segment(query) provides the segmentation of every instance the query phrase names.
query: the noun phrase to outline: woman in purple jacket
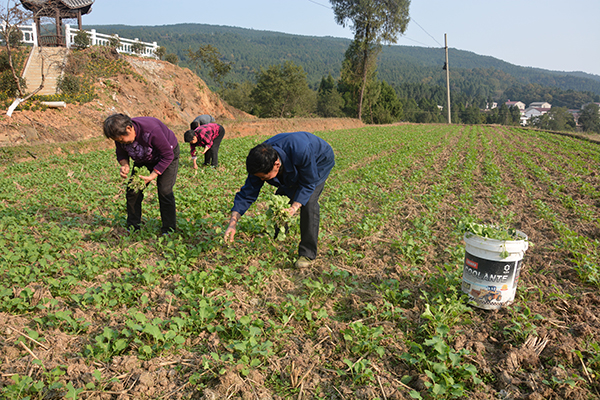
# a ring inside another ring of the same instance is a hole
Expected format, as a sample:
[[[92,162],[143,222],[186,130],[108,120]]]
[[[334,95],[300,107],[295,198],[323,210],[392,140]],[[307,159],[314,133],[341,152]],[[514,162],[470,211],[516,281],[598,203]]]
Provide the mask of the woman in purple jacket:
[[[132,177],[136,168],[146,166],[151,173],[147,176],[140,176],[147,185],[156,178],[163,234],[167,234],[176,230],[176,209],[173,189],[178,171],[179,155],[179,146],[175,134],[164,124],[158,119],[151,117],[141,117],[131,118],[123,114],[113,114],[104,121],[103,130],[105,136],[115,141],[117,161],[120,165],[120,176],[125,179],[130,171],[130,158],[133,162]],[[130,231],[140,229],[142,210],[143,191],[136,191],[128,188],[126,193],[127,205],[127,226]]]

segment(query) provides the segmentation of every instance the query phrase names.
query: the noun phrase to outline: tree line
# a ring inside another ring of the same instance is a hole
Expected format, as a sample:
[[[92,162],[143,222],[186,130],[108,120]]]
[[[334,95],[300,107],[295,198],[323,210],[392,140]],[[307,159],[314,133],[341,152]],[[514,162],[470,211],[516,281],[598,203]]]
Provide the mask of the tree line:
[[[316,90],[322,77],[331,73],[333,77],[339,77],[346,50],[353,40],[342,38],[304,36],[232,27],[201,24],[178,24],[161,26],[85,25],[85,29],[93,29],[106,34],[117,34],[122,37],[136,38],[148,42],[156,42],[167,49],[167,53],[178,56],[178,65],[194,70],[214,90],[220,86],[206,72],[196,67],[187,54],[189,49],[196,50],[199,46],[210,45],[219,50],[223,61],[231,64],[232,68],[227,78],[227,82],[238,83],[255,80],[255,73],[262,67],[282,63],[289,60],[303,67],[311,88]],[[510,87],[534,84],[547,88],[554,88],[564,91],[570,90],[600,95],[600,76],[576,72],[560,72],[517,66],[492,57],[478,55],[472,52],[449,48],[451,91],[462,91],[499,102],[510,98],[503,93]],[[378,59],[378,75],[395,88],[404,83],[424,83],[445,86],[445,74],[442,69],[444,62],[444,49],[394,45],[384,45]],[[564,104],[569,108],[578,108],[581,104]]]
[[[180,24],[158,27],[94,26],[100,32],[139,37],[146,41],[156,41],[162,45],[160,57],[178,65],[192,69],[232,106],[261,117],[286,117],[309,115],[362,118],[366,123],[417,122],[447,122],[445,74],[442,69],[443,49],[381,45],[394,41],[378,39],[368,43],[355,35],[355,40],[311,37],[202,24]],[[547,101],[557,108],[578,109],[586,104],[600,101],[600,77],[582,73],[560,74],[556,72],[515,66],[492,57],[451,49],[450,76],[452,123],[494,123],[516,125],[521,121],[519,111],[502,105],[509,100],[520,100],[527,104],[536,101]],[[341,4],[338,22],[352,25],[351,5],[362,3],[346,0],[331,0],[332,5]],[[406,14],[399,13],[396,36],[406,22]],[[372,58],[359,57],[371,45]],[[562,129],[572,129],[575,123],[568,119]],[[377,14],[372,14],[370,23],[377,22]],[[531,122],[544,123],[544,117]],[[491,103],[501,104],[496,108],[490,108]],[[366,12],[355,8],[353,12]],[[359,69],[366,73],[357,75]]]

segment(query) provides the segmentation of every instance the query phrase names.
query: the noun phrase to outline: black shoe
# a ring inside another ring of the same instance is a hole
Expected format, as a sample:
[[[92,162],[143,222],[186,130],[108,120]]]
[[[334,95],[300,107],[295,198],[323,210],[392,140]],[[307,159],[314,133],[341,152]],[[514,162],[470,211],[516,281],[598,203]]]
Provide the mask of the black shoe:
[[[130,233],[139,232],[140,230],[140,226],[130,225],[127,226],[127,231]]]

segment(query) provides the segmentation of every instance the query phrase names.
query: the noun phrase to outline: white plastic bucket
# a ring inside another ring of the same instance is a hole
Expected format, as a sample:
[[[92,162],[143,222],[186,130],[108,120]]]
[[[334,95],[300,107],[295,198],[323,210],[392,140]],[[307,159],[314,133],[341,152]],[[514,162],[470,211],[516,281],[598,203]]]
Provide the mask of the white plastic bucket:
[[[479,308],[491,310],[507,306],[513,303],[519,278],[523,256],[528,248],[527,235],[520,231],[516,231],[517,236],[523,239],[506,241],[486,238],[467,232],[464,237],[465,243],[465,259],[463,271],[462,291],[469,296],[469,303]]]

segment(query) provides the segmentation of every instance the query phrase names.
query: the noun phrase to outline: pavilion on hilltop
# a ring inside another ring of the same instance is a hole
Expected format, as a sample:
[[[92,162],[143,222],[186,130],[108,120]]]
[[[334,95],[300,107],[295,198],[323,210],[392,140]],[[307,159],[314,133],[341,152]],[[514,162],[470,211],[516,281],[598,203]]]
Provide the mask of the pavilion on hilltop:
[[[82,16],[91,12],[91,7],[95,0],[20,0],[23,7],[33,13],[33,18],[37,29],[38,43],[45,46],[57,46],[62,47],[66,46],[66,41],[62,32],[62,19],[77,19],[78,29],[82,30]],[[52,18],[55,20],[56,34],[52,35],[41,35],[41,23],[40,21],[42,17]]]

